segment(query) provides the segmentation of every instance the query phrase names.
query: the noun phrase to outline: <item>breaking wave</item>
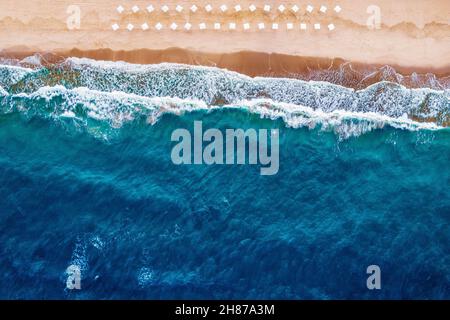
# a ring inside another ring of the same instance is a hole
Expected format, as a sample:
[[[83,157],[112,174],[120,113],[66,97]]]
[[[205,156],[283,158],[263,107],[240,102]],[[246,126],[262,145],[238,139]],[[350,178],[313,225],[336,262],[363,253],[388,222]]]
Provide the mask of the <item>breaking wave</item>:
[[[409,89],[398,84],[384,81],[372,85],[363,90],[356,90],[325,82],[310,81],[282,78],[253,78],[233,72],[216,68],[175,64],[141,65],[119,62],[96,61],[88,59],[70,58],[61,63],[35,69],[8,65],[0,66],[1,113],[24,112],[30,115],[36,114],[62,118],[73,118],[85,122],[89,120],[106,121],[114,128],[122,126],[124,122],[144,117],[149,124],[156,122],[162,114],[236,108],[259,114],[263,117],[274,119],[281,118],[290,127],[305,127],[332,130],[342,137],[357,135],[388,125],[398,129],[416,130],[423,129],[436,130],[450,125],[450,90]]]
[[[122,92],[105,92],[82,88],[68,89],[62,86],[44,87],[30,94],[22,93],[5,96],[2,100],[0,112],[4,114],[17,112],[32,116],[47,117],[62,120],[72,118],[79,124],[89,126],[98,122],[106,122],[111,128],[119,128],[128,122],[142,120],[149,124],[154,124],[166,113],[181,115],[187,112],[220,110],[225,109],[238,109],[259,115],[263,118],[276,119],[282,119],[287,126],[294,128],[305,127],[313,129],[318,127],[322,130],[333,131],[338,134],[340,138],[346,138],[388,126],[399,129],[416,130],[435,130],[443,128],[435,123],[413,121],[406,116],[395,118],[373,112],[363,112],[340,110],[325,111],[321,109],[315,109],[310,107],[274,101],[270,99],[241,100],[233,104],[219,106],[209,105],[200,100],[184,99],[168,97],[156,97],[150,98]]]

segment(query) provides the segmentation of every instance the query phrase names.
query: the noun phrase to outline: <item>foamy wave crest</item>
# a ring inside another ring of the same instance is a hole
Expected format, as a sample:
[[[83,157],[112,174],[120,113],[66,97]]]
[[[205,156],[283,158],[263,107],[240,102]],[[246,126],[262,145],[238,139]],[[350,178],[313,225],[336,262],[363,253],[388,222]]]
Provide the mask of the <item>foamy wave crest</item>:
[[[325,82],[307,81],[282,78],[253,78],[233,72],[216,68],[175,64],[141,65],[119,62],[109,62],[86,59],[70,58],[58,66],[43,68],[4,88],[11,93],[31,93],[43,87],[61,85],[69,89],[83,87],[104,92],[113,92],[118,91],[145,97],[169,97],[190,100],[201,101],[208,105],[226,105],[235,104],[242,100],[269,99],[275,102],[306,106],[316,110],[322,110],[327,113],[339,110],[358,113],[368,113],[373,112],[393,118],[408,117],[415,120],[426,122],[432,121],[441,126],[450,126],[450,90],[410,89],[391,82],[380,82],[370,86],[363,90],[356,90]]]
[[[381,67],[371,66],[366,66],[362,67],[352,65],[349,61],[340,65],[339,68],[311,69],[300,79],[307,80],[325,81],[361,90],[375,83],[385,81],[399,84],[409,88],[428,88],[438,90],[450,89],[450,77],[438,77],[432,73],[428,73],[422,74],[414,72],[409,75],[403,75],[397,72],[393,67],[386,65]]]
[[[161,114],[168,112],[175,114],[203,109],[210,109],[206,104],[201,101],[184,100],[177,98],[161,98],[159,97],[151,98],[120,92],[104,92],[82,88],[68,89],[62,86],[57,86],[53,87],[43,87],[30,94],[22,93],[5,97],[2,103],[1,113],[21,112],[31,116],[34,115],[40,115],[49,116],[55,118],[72,118],[82,120],[92,119],[99,121],[106,121],[113,127],[121,127],[126,121],[132,121],[138,117],[147,117],[148,122],[153,123],[157,121]]]
[[[376,129],[381,129],[388,126],[398,129],[414,131],[421,130],[438,130],[444,128],[432,123],[424,123],[411,120],[406,117],[394,118],[376,113],[372,112],[363,113],[361,112],[353,112],[342,110],[337,110],[330,112],[326,112],[322,110],[315,110],[309,107],[283,103],[275,103],[270,100],[255,100],[251,101],[244,101],[241,105],[250,112],[260,114],[263,118],[277,119],[281,118],[289,127],[296,128],[305,127],[313,129],[319,126],[321,130],[329,131],[333,131],[342,139],[346,139],[354,136],[358,136]],[[226,106],[230,108],[235,106]]]
[[[9,95],[7,94],[9,93],[5,91],[1,85],[0,86],[0,97],[3,96]]]
[[[4,88],[10,87],[11,86],[22,80],[28,75],[34,72],[32,69],[17,66],[11,65],[0,65],[0,87],[3,87],[3,92],[7,92]],[[2,92],[0,92],[1,95],[6,95]]]
[[[269,99],[258,99],[241,101],[235,104],[220,106],[209,106],[201,100],[190,100],[167,97],[150,98],[121,92],[102,92],[84,88],[68,89],[62,86],[41,88],[37,91],[30,94],[23,93],[5,96],[2,101],[0,110],[2,114],[18,112],[30,116],[41,116],[61,120],[73,119],[77,124],[81,124],[87,127],[98,124],[98,122],[107,123],[109,128],[120,128],[126,123],[138,120],[142,120],[151,125],[157,122],[166,113],[181,115],[187,112],[232,109],[244,110],[251,113],[258,114],[263,118],[282,119],[287,126],[294,128],[306,127],[312,129],[317,128],[321,130],[334,131],[339,137],[344,139],[388,126],[399,129],[410,130],[435,130],[443,128],[433,123],[424,123],[411,120],[406,117],[395,118],[371,112],[355,112],[343,110],[335,110],[330,112],[305,106],[276,102]]]

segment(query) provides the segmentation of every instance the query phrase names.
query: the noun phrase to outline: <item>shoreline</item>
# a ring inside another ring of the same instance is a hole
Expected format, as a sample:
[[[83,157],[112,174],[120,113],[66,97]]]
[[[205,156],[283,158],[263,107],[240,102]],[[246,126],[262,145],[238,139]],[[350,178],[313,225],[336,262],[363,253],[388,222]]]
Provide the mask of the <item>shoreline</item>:
[[[324,81],[356,89],[362,89],[381,81],[388,81],[401,84],[410,88],[428,87],[434,89],[450,89],[450,65],[446,67],[433,69],[383,64],[369,64],[336,58],[328,58],[309,57],[272,53],[245,51],[230,53],[208,53],[178,48],[169,48],[162,50],[143,49],[126,51],[124,50],[116,51],[109,49],[83,50],[75,49],[63,51],[48,52],[24,51],[10,51],[6,50],[0,51],[0,58],[21,60],[34,55],[41,57],[42,65],[49,65],[61,62],[67,58],[72,57],[109,61],[122,61],[135,64],[177,63],[196,66],[215,67],[240,73],[252,77],[296,78],[301,80]]]

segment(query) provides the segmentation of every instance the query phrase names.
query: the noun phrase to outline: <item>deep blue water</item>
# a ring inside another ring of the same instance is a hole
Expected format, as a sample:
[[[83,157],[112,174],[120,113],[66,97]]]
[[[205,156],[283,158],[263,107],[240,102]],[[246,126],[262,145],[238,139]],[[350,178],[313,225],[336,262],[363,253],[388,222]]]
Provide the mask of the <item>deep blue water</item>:
[[[119,129],[111,129],[107,141],[92,133],[105,128],[77,128],[71,120],[57,121],[38,116],[28,117],[16,112],[0,115],[0,298],[45,299],[49,298],[80,299],[200,298],[211,299],[271,298],[284,299],[450,299],[450,134],[449,130],[429,131],[409,131],[386,127],[341,141],[334,132],[287,128],[281,120],[263,120],[257,115],[237,110],[224,110],[209,113],[197,112],[182,116],[166,115],[153,126],[137,120]],[[280,128],[280,170],[276,176],[261,176],[258,166],[217,165],[177,166],[171,163],[171,132],[177,128],[192,128],[194,120],[202,120],[204,128]],[[81,290],[66,290],[66,268],[73,263],[82,268]],[[366,267],[373,264],[380,265],[382,290],[369,291],[366,287]]]

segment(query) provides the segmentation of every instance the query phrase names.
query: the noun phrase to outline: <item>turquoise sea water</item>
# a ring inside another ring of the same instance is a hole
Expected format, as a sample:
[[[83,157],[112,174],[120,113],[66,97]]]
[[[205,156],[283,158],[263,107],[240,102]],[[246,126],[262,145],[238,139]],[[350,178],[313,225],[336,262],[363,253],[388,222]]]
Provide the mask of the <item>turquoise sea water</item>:
[[[354,102],[341,108],[331,107],[324,115],[313,105],[303,104],[314,109],[295,108],[265,89],[271,101],[252,103],[235,101],[229,97],[248,85],[241,83],[219,88],[222,98],[202,96],[201,89],[192,89],[197,95],[187,93],[185,83],[147,84],[132,81],[128,91],[107,77],[92,83],[65,71],[56,78],[32,75],[29,70],[9,70],[3,72],[0,125],[0,298],[129,299],[150,298],[263,299],[450,299],[450,131],[409,122],[402,118],[382,118],[410,112],[437,112],[444,121],[449,111],[448,92],[432,91],[422,99],[437,101],[426,108],[414,99],[403,101],[418,93],[411,91],[384,101],[384,105],[403,105],[403,111],[388,110],[383,114],[373,99],[357,97],[350,91],[344,99],[368,99],[367,110],[360,110]],[[258,165],[174,165],[171,160],[171,133],[178,128],[192,129],[195,120],[202,120],[204,128],[280,129],[280,169],[276,176],[261,176]],[[366,267],[376,264],[381,268],[382,289],[371,291],[366,288]],[[66,290],[66,268],[70,265],[81,266],[81,290]],[[337,97],[314,88],[316,101],[291,91],[293,98],[322,103]],[[176,94],[147,94],[147,90],[169,91],[168,86],[177,90]],[[230,107],[206,110],[220,98]],[[373,113],[336,113],[331,118],[326,115],[342,109],[348,112],[368,111]],[[90,89],[76,89],[82,83]]]

